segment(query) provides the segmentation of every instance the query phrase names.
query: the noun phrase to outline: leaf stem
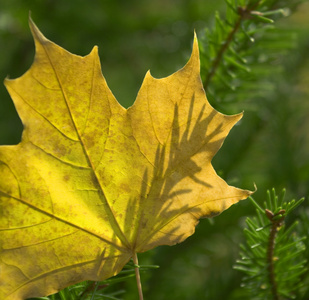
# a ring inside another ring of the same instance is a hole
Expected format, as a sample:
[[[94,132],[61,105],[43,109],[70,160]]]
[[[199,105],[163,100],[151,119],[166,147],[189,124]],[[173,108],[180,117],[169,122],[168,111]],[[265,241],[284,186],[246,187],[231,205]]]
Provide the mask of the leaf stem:
[[[139,300],[143,300],[143,295],[141,281],[139,269],[137,254],[134,252],[133,256],[133,260],[135,267],[135,273],[137,285],[139,296]]]

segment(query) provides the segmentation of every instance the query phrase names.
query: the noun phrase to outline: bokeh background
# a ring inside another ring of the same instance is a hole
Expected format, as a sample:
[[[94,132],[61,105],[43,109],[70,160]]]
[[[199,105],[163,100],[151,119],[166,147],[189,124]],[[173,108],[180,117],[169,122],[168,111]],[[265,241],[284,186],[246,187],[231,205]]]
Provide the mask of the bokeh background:
[[[28,24],[29,11],[33,19],[45,36],[75,54],[87,55],[94,45],[98,45],[103,73],[111,89],[120,103],[126,107],[132,105],[147,69],[151,69],[152,76],[162,77],[173,73],[185,64],[190,54],[194,29],[201,37],[206,27],[212,28],[216,9],[224,15],[225,2],[221,0],[214,1],[200,0],[91,0],[87,1],[77,0],[0,0],[0,78],[17,78],[31,66],[34,54],[34,47]],[[286,186],[288,197],[294,198],[307,197],[309,193],[309,26],[309,6],[307,1],[294,13],[278,22],[278,27],[292,31],[293,41],[288,51],[281,55],[278,61],[282,71],[269,79],[272,87],[271,93],[262,94],[268,87],[261,84],[259,97],[255,97],[253,105],[246,105],[253,99],[250,94],[242,96],[248,100],[237,104],[238,111],[245,110],[244,119],[232,131],[212,163],[220,175],[231,184],[248,189],[254,189],[254,182],[258,189],[254,197],[259,201],[263,201],[267,189],[274,187],[279,191]],[[202,220],[196,229],[196,233],[182,244],[171,247],[160,247],[140,256],[140,263],[160,265],[160,269],[141,274],[146,299],[248,299],[246,294],[240,287],[242,274],[232,268],[239,255],[239,244],[244,241],[242,230],[246,216],[253,214],[255,210],[248,201],[242,201],[211,221]],[[0,144],[15,144],[20,141],[22,126],[9,95],[3,85],[0,89]],[[134,280],[128,280],[114,288],[125,290],[122,299],[136,299],[136,288]],[[302,206],[302,210],[308,210],[308,199]],[[258,120],[259,127],[251,120]]]

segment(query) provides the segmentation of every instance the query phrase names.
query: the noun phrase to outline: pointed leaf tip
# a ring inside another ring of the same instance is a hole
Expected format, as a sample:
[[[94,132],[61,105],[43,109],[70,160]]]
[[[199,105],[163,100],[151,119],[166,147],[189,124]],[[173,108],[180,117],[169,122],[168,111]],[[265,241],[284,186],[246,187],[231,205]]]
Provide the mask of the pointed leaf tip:
[[[31,12],[29,12],[29,26],[33,37],[35,41],[40,41],[40,43],[46,42],[47,40],[45,36],[43,35],[34,22],[31,17]]]
[[[198,40],[197,35],[195,29],[194,31],[194,41],[198,42]]]

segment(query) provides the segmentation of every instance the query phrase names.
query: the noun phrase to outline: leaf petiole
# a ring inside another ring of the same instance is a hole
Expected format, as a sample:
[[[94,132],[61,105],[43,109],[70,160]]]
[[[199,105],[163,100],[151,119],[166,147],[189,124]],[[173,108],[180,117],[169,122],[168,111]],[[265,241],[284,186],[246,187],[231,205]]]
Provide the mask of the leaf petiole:
[[[134,253],[132,258],[133,258],[134,265],[135,269],[135,273],[137,285],[139,296],[139,300],[143,300],[143,295],[141,281],[139,269],[140,267],[138,263],[138,260],[137,255],[138,254]]]

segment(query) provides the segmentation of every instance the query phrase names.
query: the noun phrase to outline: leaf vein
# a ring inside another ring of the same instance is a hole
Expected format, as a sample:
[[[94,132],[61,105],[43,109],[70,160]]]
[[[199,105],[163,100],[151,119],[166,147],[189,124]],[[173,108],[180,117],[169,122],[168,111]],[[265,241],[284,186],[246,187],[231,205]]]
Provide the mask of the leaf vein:
[[[120,226],[108,201],[107,200],[106,194],[97,174],[94,169],[96,169],[93,164],[88,153],[83,140],[81,134],[78,129],[75,121],[68,101],[65,92],[65,90],[55,67],[53,63],[45,46],[46,45],[42,45],[44,46],[43,48],[49,60],[50,64],[53,69],[59,84],[63,97],[65,103],[67,107],[68,112],[80,142],[84,152],[84,154],[93,172],[100,187],[109,211],[109,215],[110,221],[115,227],[115,233],[122,242],[128,247],[129,243],[120,227]]]

